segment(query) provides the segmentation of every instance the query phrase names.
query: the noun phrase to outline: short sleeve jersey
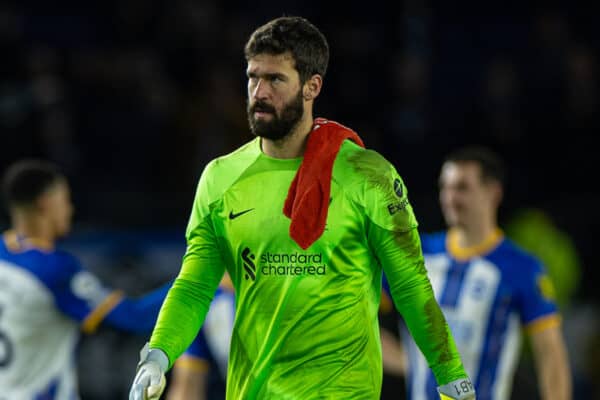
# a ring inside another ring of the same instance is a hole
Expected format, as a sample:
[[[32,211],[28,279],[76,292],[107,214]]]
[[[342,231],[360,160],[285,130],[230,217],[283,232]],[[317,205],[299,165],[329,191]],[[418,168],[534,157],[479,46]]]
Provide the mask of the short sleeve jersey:
[[[111,294],[94,275],[84,270],[74,257],[63,251],[20,246],[14,234],[6,233],[0,245],[0,398],[17,399],[51,398],[64,399],[78,399],[75,363],[75,349],[79,337],[80,323],[84,327],[95,319],[95,311],[98,305],[105,304]]]
[[[486,242],[483,248],[470,252],[458,247],[453,235],[446,232],[422,236],[422,243],[426,266],[436,298],[449,324],[466,369],[473,381],[479,398],[505,400],[510,398],[513,374],[520,354],[521,326],[533,333],[559,323],[557,309],[554,302],[552,285],[540,262],[517,247],[502,235],[501,231],[496,231]],[[408,387],[410,400],[432,399],[436,392],[435,380],[423,357],[417,349],[409,335],[405,335],[409,359],[409,372]]]

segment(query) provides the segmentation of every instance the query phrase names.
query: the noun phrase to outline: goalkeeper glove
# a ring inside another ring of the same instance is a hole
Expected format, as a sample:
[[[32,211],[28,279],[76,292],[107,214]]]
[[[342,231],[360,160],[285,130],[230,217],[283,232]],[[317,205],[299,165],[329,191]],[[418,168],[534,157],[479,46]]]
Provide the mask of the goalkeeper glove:
[[[438,392],[440,396],[441,400],[475,400],[475,390],[469,378],[462,378],[438,387]]]
[[[137,368],[135,377],[129,393],[129,400],[158,400],[165,388],[166,382],[165,373],[169,365],[169,361],[167,356],[161,349],[149,349],[149,343],[146,343],[140,352],[140,361]]]

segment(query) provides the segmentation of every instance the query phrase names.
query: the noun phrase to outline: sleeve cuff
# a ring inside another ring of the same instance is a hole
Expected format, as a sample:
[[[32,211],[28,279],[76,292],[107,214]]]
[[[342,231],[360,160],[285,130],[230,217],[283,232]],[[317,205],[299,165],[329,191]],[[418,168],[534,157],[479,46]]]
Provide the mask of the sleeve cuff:
[[[194,372],[201,372],[199,373],[207,372],[210,368],[210,364],[204,359],[191,356],[187,355],[181,355],[175,363],[174,368],[183,369]]]
[[[529,335],[533,335],[547,329],[557,327],[561,325],[561,317],[556,313],[552,313],[554,314],[545,315],[531,321],[525,325],[525,330]]]
[[[98,305],[83,321],[81,327],[82,332],[89,334],[94,332],[107,314],[109,313],[120,303],[124,296],[121,291],[114,291],[105,298],[103,302]]]

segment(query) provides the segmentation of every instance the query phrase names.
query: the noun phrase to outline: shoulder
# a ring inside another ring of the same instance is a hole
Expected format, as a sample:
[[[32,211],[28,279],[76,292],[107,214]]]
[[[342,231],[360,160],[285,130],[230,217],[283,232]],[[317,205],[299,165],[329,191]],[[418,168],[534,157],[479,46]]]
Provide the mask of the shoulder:
[[[35,276],[46,286],[51,288],[60,285],[64,282],[69,280],[81,270],[80,262],[74,256],[67,252],[60,250],[44,251],[36,249],[32,249],[22,253],[14,259],[14,263],[21,269],[27,271]]]
[[[401,177],[392,164],[376,151],[363,148],[349,141],[344,141],[334,165],[332,181],[343,191],[346,197],[364,209],[367,217],[378,226],[388,230],[402,232],[415,228],[418,224],[408,198],[408,191]]]
[[[494,256],[503,258],[512,265],[518,265],[520,268],[537,269],[541,268],[541,262],[538,258],[521,248],[509,239],[506,237],[498,247],[497,251],[494,252]]]
[[[341,169],[352,172],[358,176],[365,177],[376,175],[390,171],[393,167],[391,163],[375,150],[366,149],[349,140],[345,140],[342,144],[335,162],[334,168],[338,167]]]
[[[503,272],[503,276],[508,284],[513,288],[518,295],[520,300],[519,304],[521,311],[524,315],[523,319],[529,331],[534,331],[539,328],[533,321],[543,316],[552,314],[557,311],[556,304],[556,293],[553,282],[548,275],[542,262],[538,258],[521,248],[510,240],[505,238],[497,250],[494,255],[498,257],[497,264],[502,266]]]
[[[501,268],[505,277],[509,280],[514,282],[518,287],[523,282],[534,280],[545,273],[543,265],[539,259],[519,247],[509,239],[505,238],[496,249],[486,257],[491,262]]]
[[[232,152],[214,159],[207,164],[203,173],[203,175],[211,175],[218,174],[233,175],[238,171],[242,171],[255,161],[260,153],[260,149],[259,138],[256,138],[249,142],[248,142]]]
[[[210,202],[219,198],[243,173],[260,155],[260,150],[259,139],[256,138],[230,153],[214,159],[207,164],[202,173],[198,188],[200,194]]]
[[[260,145],[259,138],[255,138],[229,153],[214,159],[208,164],[207,169],[210,165],[210,168],[217,169],[240,166],[242,167],[247,166],[247,163],[253,162],[260,153]]]
[[[69,280],[74,276],[82,271],[82,267],[80,261],[72,254],[66,251],[58,249],[50,254],[46,255],[46,262],[47,266],[51,266],[51,272],[56,280],[59,281]]]
[[[56,249],[51,255],[56,261],[64,264],[73,265],[79,265],[80,263],[77,257],[75,256],[71,253],[63,249]]]
[[[370,149],[366,149],[347,139],[342,145],[334,164],[333,173],[333,178],[336,182],[347,190],[352,190],[362,192],[366,190],[374,189],[389,194],[394,193],[394,185],[402,185],[401,178],[397,173],[393,165],[378,152]]]
[[[446,252],[446,243],[447,231],[439,231],[441,232],[427,233],[421,233],[420,237],[422,249],[423,253],[433,254],[444,253]]]

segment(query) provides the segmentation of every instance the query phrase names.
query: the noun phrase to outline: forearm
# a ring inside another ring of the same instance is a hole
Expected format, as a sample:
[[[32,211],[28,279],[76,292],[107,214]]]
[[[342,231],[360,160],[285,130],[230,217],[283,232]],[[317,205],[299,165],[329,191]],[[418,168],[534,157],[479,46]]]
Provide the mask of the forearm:
[[[157,322],[150,341],[150,348],[159,348],[167,354],[170,366],[185,350],[196,336],[203,322],[217,287],[225,270],[217,260],[199,256],[189,251],[185,257],[181,271],[170,290],[160,311]]]
[[[383,368],[385,373],[393,375],[402,376],[406,376],[406,356],[403,348],[400,342],[393,334],[382,328],[380,331],[381,335],[383,363]]]
[[[538,374],[538,378],[541,397],[544,400],[570,400],[572,391],[571,384],[571,377],[566,358],[558,356],[559,357],[548,357],[548,360],[543,362],[539,362],[537,366]]]
[[[541,370],[538,377],[541,397],[544,400],[571,400],[571,381],[569,372],[567,368],[558,367],[559,363],[557,362],[554,366],[548,365],[537,367]]]
[[[571,373],[568,360],[567,352],[558,326],[545,332],[536,333],[532,338],[533,348],[535,353],[536,367],[541,398],[545,400],[570,400],[572,397],[572,390]]]
[[[183,353],[196,335],[204,319],[211,300],[208,289],[203,285],[196,282],[178,278],[169,292],[161,309],[150,340],[150,348],[157,348],[163,350],[169,358],[169,366]]]
[[[188,228],[187,239],[188,247],[184,256],[181,269],[161,308],[156,325],[150,340],[150,348],[159,348],[167,354],[170,367],[192,342],[196,336],[204,320],[217,287],[225,272],[209,216],[197,221]]]
[[[467,377],[451,334],[445,319],[435,299],[424,265],[417,229],[402,233],[385,231],[379,228],[377,234],[380,247],[379,256],[388,280],[392,297],[397,308],[402,315],[413,338],[427,360],[429,365],[433,372],[439,385],[443,385],[456,380]]]
[[[444,317],[434,297],[421,301],[403,301],[404,306],[398,307],[414,340],[426,359],[439,385],[444,385],[450,382],[467,377],[454,341]]]
[[[105,324],[115,328],[134,333],[150,333],[155,325],[160,308],[172,283],[170,282],[138,299],[128,298],[122,299],[116,307],[108,313],[103,322]]]
[[[206,400],[206,389],[207,373],[206,371],[202,372],[192,371],[174,366],[171,385],[166,396],[167,400],[184,400],[188,399],[201,400]]]

